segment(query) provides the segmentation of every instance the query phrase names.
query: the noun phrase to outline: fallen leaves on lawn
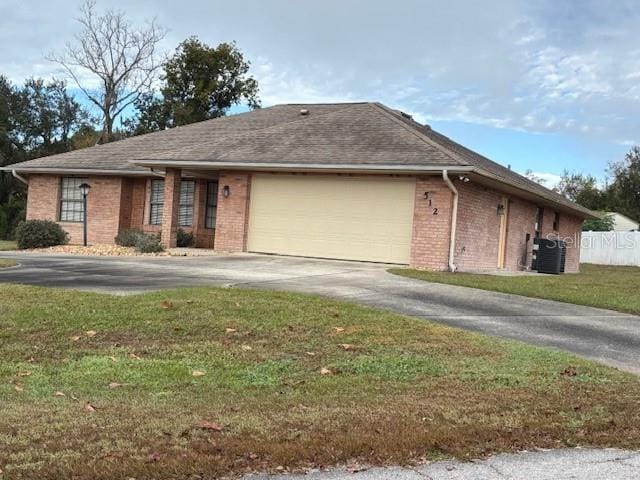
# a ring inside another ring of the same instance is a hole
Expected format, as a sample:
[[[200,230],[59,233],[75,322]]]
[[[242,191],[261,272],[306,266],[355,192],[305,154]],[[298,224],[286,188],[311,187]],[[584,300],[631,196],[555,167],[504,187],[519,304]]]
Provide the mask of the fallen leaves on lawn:
[[[86,331],[85,334],[86,336],[92,338],[90,337],[95,337],[97,334],[97,332],[93,330],[88,330],[90,331]]]
[[[123,384],[116,382],[110,382],[108,386],[109,389],[114,389],[119,388],[123,386]]]
[[[66,396],[64,392],[60,391],[55,391],[53,394],[54,397],[64,397]]]
[[[237,332],[237,329],[231,328],[232,327],[227,327],[225,330],[226,333],[233,333]]]
[[[114,356],[109,356],[108,358],[113,362],[118,362],[118,359]]]
[[[320,374],[323,375],[333,375],[334,373],[331,369],[324,367],[323,366],[320,370]]]
[[[338,347],[344,350],[352,350],[354,349],[354,345],[350,344],[343,343],[345,344],[339,344]]]
[[[70,340],[75,342],[80,340],[81,336],[77,335],[69,337]]]
[[[172,302],[167,300],[164,300],[160,302],[160,307],[165,310],[168,310],[173,308],[173,304]]]
[[[198,427],[202,429],[218,432],[222,431],[223,430],[223,426],[216,422],[208,421],[203,420],[198,423]]]
[[[24,388],[20,385],[14,385],[14,389],[15,391],[21,393],[19,392],[23,392]]]
[[[251,351],[252,349],[252,347],[248,345],[242,345],[241,348],[242,350],[247,351]]]
[[[196,370],[192,372],[192,376],[196,377],[200,377],[206,375],[206,372],[202,371],[200,371]]]
[[[142,358],[138,355],[134,353],[130,353],[129,356],[131,358],[137,360],[142,360]]]
[[[369,468],[366,467],[358,464],[348,464],[346,468],[348,472],[353,474],[365,471]]]
[[[341,333],[345,331],[345,328],[343,327],[334,327],[334,331],[337,333]]]
[[[96,407],[90,403],[88,402],[83,406],[84,411],[89,412],[87,413],[92,413],[96,411]]]
[[[26,371],[22,372],[18,372],[17,375],[19,377],[26,377],[31,375],[33,373],[30,371]]]
[[[312,357],[316,355],[316,353],[314,352],[308,351],[304,353],[308,356],[311,356]]]
[[[561,374],[561,375],[566,376],[573,377],[577,375],[577,368],[574,366],[568,366]]]
[[[155,462],[160,460],[161,459],[161,455],[155,452],[148,455],[148,461],[151,462]]]

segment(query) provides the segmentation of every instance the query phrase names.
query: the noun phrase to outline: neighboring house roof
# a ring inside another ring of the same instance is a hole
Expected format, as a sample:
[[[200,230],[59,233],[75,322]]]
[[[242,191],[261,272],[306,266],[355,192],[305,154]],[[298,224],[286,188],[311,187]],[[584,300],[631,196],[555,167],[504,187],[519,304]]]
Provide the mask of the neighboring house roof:
[[[270,168],[346,169],[358,171],[383,170],[395,172],[442,170],[476,173],[523,190],[588,217],[594,217],[593,213],[558,194],[454,142],[448,138],[412,120],[410,116],[377,103],[341,103],[337,104],[302,104],[280,105],[129,138],[115,142],[19,163],[3,168],[26,173],[47,171],[90,172],[109,172],[127,174],[145,174],[149,167],[168,166],[226,168]]]
[[[614,231],[631,231],[640,229],[640,224],[626,216],[617,212],[607,212],[607,215],[610,215],[613,219],[614,223],[613,228]]]

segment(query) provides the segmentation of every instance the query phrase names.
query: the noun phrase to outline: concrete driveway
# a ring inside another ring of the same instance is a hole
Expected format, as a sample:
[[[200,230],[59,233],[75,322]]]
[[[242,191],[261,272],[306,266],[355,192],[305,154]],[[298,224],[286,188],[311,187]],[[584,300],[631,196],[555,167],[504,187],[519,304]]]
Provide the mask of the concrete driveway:
[[[386,265],[246,254],[204,257],[86,257],[2,252],[0,256],[17,260],[20,264],[18,268],[0,269],[0,282],[61,287],[116,294],[132,294],[150,290],[199,285],[274,289],[317,294],[382,308],[496,336],[524,341],[533,344],[554,347],[625,370],[640,373],[640,317],[604,310],[455,286],[422,282],[389,274]]]

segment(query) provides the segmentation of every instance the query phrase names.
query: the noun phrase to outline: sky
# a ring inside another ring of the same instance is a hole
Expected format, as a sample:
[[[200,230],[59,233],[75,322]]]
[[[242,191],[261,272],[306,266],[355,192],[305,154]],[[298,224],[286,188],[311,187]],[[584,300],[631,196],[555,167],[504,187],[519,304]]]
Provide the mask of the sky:
[[[153,16],[168,32],[160,47],[169,54],[184,39],[192,35],[211,45],[234,40],[252,64],[251,73],[259,82],[262,106],[284,103],[311,102],[379,101],[413,115],[415,119],[492,159],[522,172],[530,169],[553,185],[564,170],[587,173],[603,179],[609,162],[622,159],[631,146],[640,143],[640,41],[636,30],[640,22],[640,0],[487,0],[483,1],[377,0],[186,0],[98,0],[98,9],[112,8],[124,10],[133,23],[142,25]],[[60,51],[80,28],[74,18],[80,2],[61,0],[0,0],[0,72],[18,84],[32,76],[64,78],[62,71],[44,58],[49,52]]]

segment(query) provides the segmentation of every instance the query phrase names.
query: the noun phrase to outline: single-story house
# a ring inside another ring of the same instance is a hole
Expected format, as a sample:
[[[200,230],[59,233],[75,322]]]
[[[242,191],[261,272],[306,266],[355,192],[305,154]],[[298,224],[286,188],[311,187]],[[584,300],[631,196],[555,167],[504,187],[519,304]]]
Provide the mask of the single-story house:
[[[374,103],[280,105],[143,135],[115,142],[19,163],[4,168],[28,183],[27,218],[56,220],[70,235],[72,244],[82,242],[83,203],[78,186],[85,182],[91,184],[87,210],[89,243],[108,244],[125,228],[159,233],[165,247],[175,246],[178,228],[193,232],[197,247],[226,252],[251,252],[394,263],[436,270],[529,269],[535,236],[568,238],[566,271],[578,271],[581,224],[585,218],[594,218],[593,212],[472,151],[412,119],[408,114]]]
[[[640,224],[626,216],[617,212],[607,212],[606,215],[611,217],[613,221],[613,231],[622,231],[620,232],[629,231],[638,231],[640,228]]]

